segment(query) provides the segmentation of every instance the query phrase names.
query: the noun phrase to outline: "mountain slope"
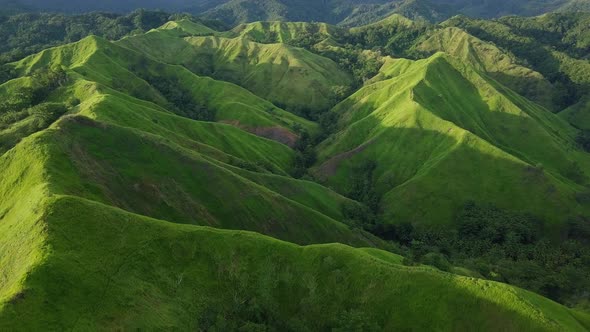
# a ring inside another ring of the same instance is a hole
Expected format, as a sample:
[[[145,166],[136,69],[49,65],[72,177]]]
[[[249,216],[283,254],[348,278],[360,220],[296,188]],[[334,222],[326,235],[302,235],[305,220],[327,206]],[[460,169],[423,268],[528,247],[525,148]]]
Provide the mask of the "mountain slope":
[[[268,328],[284,330],[350,328],[354,326],[364,329],[430,329],[434,326],[440,329],[517,330],[552,330],[585,331],[583,327],[566,308],[528,292],[496,283],[442,273],[426,267],[407,267],[391,263],[398,258],[391,254],[360,250],[338,245],[300,247],[250,233],[177,225],[147,218],[81,199],[57,195],[42,202],[43,217],[21,220],[21,227],[43,225],[44,231],[37,238],[44,245],[35,247],[45,256],[30,269],[11,275],[19,279],[19,285],[0,299],[0,326],[11,329],[17,326],[23,329],[119,329],[150,328],[165,329],[204,328],[211,329]],[[5,238],[0,244],[24,249],[23,243]],[[386,288],[374,283],[375,275],[380,275],[380,281]],[[49,310],[43,303],[49,300],[53,304]],[[85,219],[79,219],[79,211],[85,211]],[[24,316],[35,318],[23,321]]]
[[[259,44],[243,38],[204,37],[177,35],[173,32],[162,30],[155,30],[143,35],[124,39],[118,44],[144,53],[168,63],[181,64],[198,74],[209,76],[241,85],[259,96],[300,114],[322,110],[330,107],[339,99],[351,80],[348,74],[339,69],[333,61],[314,54],[302,49],[280,44]]]
[[[515,57],[502,51],[495,46],[470,35],[464,31],[450,26],[437,31],[414,47],[415,50],[429,54],[433,54],[437,52],[444,52],[452,55],[479,70],[488,74],[493,78],[527,98],[551,109],[553,108],[552,91],[552,86],[541,74],[518,64]]]
[[[358,166],[372,161],[376,168],[370,173],[377,191],[381,198],[381,211],[385,222],[408,222],[432,225],[451,222],[456,211],[468,200],[493,204],[509,210],[524,210],[556,222],[564,222],[568,215],[589,212],[573,198],[575,193],[583,191],[588,179],[583,170],[588,169],[589,155],[573,148],[576,130],[555,116],[467,66],[440,52],[429,59],[415,62],[398,59],[388,68],[391,79],[368,85],[337,106],[334,111],[341,115],[340,132],[320,145],[320,164],[315,173],[341,192],[349,193],[353,184],[348,180],[372,171]]]
[[[58,127],[43,134],[54,152],[52,156],[62,165],[53,176],[63,188],[59,194],[80,196],[144,215],[186,223],[196,223],[225,228],[254,230],[298,243],[341,242],[368,244],[368,240],[334,219],[343,220],[342,210],[344,206],[358,204],[319,186],[310,186],[310,197],[321,196],[322,200],[308,200],[304,194],[284,189],[291,187],[306,191],[305,183],[288,178],[296,153],[286,145],[248,133],[240,128],[275,128],[278,142],[284,134],[294,142],[299,138],[288,128],[295,125],[312,130],[315,125],[281,110],[235,85],[197,76],[179,66],[171,66],[149,60],[139,54],[96,37],[90,37],[77,43],[47,50],[14,64],[14,68],[24,75],[58,65],[66,71],[60,87],[47,98],[55,103],[78,100],[68,112],[80,114],[60,121]],[[197,121],[187,118],[193,114],[186,107],[196,107],[192,102],[199,102],[209,111],[213,111],[213,119],[231,124]],[[181,105],[172,101],[160,82],[173,78],[173,88],[182,91]],[[27,80],[26,76],[5,83],[2,87]],[[313,209],[326,210],[330,217]],[[273,179],[263,176],[272,173],[277,174]],[[262,131],[258,135],[270,134]]]
[[[568,14],[550,14],[532,18],[508,17],[497,20],[489,21],[470,19],[466,17],[456,17],[444,23],[445,26],[453,26],[462,28],[471,34],[485,41],[493,43],[499,47],[508,50],[518,58],[520,63],[527,63],[527,66],[539,72],[552,83],[553,87],[552,97],[555,109],[562,110],[581,101],[588,92],[590,85],[590,66],[587,57],[590,38],[586,28],[590,19],[590,15],[586,13],[572,13]]]

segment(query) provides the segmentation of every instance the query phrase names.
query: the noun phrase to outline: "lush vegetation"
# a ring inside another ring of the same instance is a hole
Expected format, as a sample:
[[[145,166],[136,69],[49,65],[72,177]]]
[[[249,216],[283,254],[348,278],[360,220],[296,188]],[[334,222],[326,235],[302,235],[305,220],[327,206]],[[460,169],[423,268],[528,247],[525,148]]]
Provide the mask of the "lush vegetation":
[[[586,15],[549,15],[539,18],[506,18],[490,21],[459,18],[437,25],[393,15],[368,25],[350,29],[324,23],[254,22],[225,31],[183,15],[168,23],[169,14],[142,11],[127,15],[38,16],[39,21],[66,20],[51,38],[26,40],[15,34],[27,51],[80,38],[77,42],[46,49],[0,67],[0,253],[0,289],[0,330],[22,325],[22,329],[179,329],[267,331],[480,330],[589,330],[590,252],[590,119],[586,86]],[[253,12],[239,10],[244,3],[233,0],[223,7],[230,16],[239,11],[249,20],[263,2],[251,2]],[[286,17],[300,16],[278,1],[264,7]],[[356,6],[341,2],[340,20],[354,13]],[[90,22],[75,37],[72,22]],[[317,16],[332,2],[314,3]],[[551,53],[552,66],[534,57]],[[406,7],[395,10],[425,10],[429,7]]]
[[[454,18],[444,24],[460,27],[477,37],[493,43],[517,56],[520,62],[539,72],[554,85],[553,101],[557,110],[562,110],[579,102],[588,91],[590,82],[590,66],[584,57],[588,54],[590,35],[586,28],[590,19],[590,13],[577,13],[575,14],[554,14],[533,18],[508,17],[493,21],[474,20],[463,17]]]
[[[128,35],[141,33],[160,26],[173,19],[180,19],[191,15],[173,15],[159,11],[138,10],[126,15],[99,12],[75,15],[26,13],[7,17],[0,16],[0,39],[4,41],[0,46],[0,63],[11,62],[50,47],[77,41],[90,35],[97,35],[112,40],[116,40]],[[219,23],[207,22],[213,25]]]
[[[491,206],[482,206],[471,202],[466,204],[458,214],[455,221],[459,227],[455,230],[419,227],[415,227],[410,223],[379,225],[375,230],[380,236],[403,244],[406,248],[406,264],[411,265],[422,263],[432,265],[442,270],[451,272],[455,271],[453,265],[466,267],[486,278],[516,285],[531,290],[558,301],[574,305],[586,300],[583,295],[590,285],[586,277],[590,272],[590,249],[588,245],[590,231],[588,220],[580,217],[570,219],[564,228],[560,240],[547,239],[546,235],[550,226],[542,220],[532,215],[507,211]]]

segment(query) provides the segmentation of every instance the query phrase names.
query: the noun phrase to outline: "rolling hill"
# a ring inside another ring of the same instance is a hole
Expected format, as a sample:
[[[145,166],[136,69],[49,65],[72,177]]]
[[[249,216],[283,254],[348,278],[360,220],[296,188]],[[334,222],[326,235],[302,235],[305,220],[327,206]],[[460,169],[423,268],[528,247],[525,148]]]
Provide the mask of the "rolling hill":
[[[348,29],[326,23],[254,22],[223,32],[187,17],[113,41],[95,35],[42,51],[3,66],[0,78],[0,295],[0,330],[108,330],[315,331],[446,330],[517,331],[587,331],[590,327],[588,300],[590,189],[590,156],[577,141],[585,122],[584,98],[558,114],[551,92],[556,83],[541,66],[524,63],[522,53],[495,42],[486,34],[472,34],[475,24],[504,29],[509,40],[521,40],[519,20],[469,21],[459,16],[438,26],[393,15],[366,26]],[[317,17],[338,4],[343,17],[361,2],[314,2]],[[578,50],[586,46],[581,39],[576,47],[555,49],[566,63],[583,63]],[[275,1],[271,9],[293,18],[289,2]],[[583,36],[581,13],[568,38]],[[259,15],[256,1],[241,15]],[[414,56],[412,60],[384,53],[385,49]],[[585,73],[571,67],[566,73],[584,79]],[[246,3],[230,1],[225,8]]]
[[[282,233],[292,242],[315,243],[325,235],[329,238],[341,232],[354,242],[361,239],[341,223],[305,205],[306,202],[282,187],[307,187],[286,176],[291,170],[296,153],[285,144],[298,140],[292,126],[314,130],[314,124],[292,115],[232,84],[199,77],[181,67],[155,62],[139,54],[96,37],[88,37],[80,42],[44,51],[14,64],[15,69],[24,75],[43,68],[59,66],[66,71],[68,78],[48,99],[58,102],[73,98],[77,100],[71,111],[79,115],[61,123],[59,130],[46,133],[67,166],[62,168],[63,174],[54,176],[66,180],[69,185],[59,195],[78,195],[149,216],[187,223],[198,223],[228,228],[250,229],[265,233]],[[338,206],[355,203],[319,187],[310,186],[310,195],[319,190],[324,201],[312,204],[341,220],[341,211]],[[184,93],[175,104],[162,82],[166,82]],[[298,239],[291,237],[295,229],[289,230],[291,222],[306,234]],[[236,201],[236,211],[223,206],[222,202],[228,199]],[[218,122],[193,121],[204,113]],[[25,84],[27,76],[10,81],[4,85]],[[267,179],[251,171],[284,176]],[[206,189],[205,183],[215,183],[216,194]],[[275,191],[263,187],[256,182],[273,184]],[[107,161],[103,156],[112,156]]]
[[[580,184],[587,183],[588,155],[575,147],[574,139],[576,130],[560,119],[463,63],[443,53],[437,53],[430,58],[416,62],[400,59],[386,63],[382,69],[387,79],[366,86],[334,108],[340,119],[338,132],[320,145],[319,163],[315,173],[343,193],[349,193],[353,184],[348,179],[370,172],[366,168],[358,166],[371,160],[376,167],[371,173],[381,201],[384,222],[408,222],[435,225],[453,220],[453,215],[467,200],[484,201],[511,210],[523,210],[545,217],[555,223],[564,223],[568,215],[588,212],[586,207],[575,202],[575,193],[586,190]]]
[[[298,246],[251,233],[181,225],[147,218],[83,199],[57,195],[38,202],[36,215],[32,213],[18,223],[4,222],[1,227],[15,235],[25,231],[26,237],[3,237],[0,247],[10,248],[13,260],[0,265],[4,276],[9,278],[0,296],[0,326],[4,329],[96,329],[241,329],[314,330],[359,328],[363,330],[420,329],[536,330],[543,331],[561,330],[584,331],[585,327],[572,311],[532,293],[493,282],[455,276],[424,267],[406,267],[399,264],[399,257],[391,254],[336,245]],[[42,178],[43,167],[29,167],[29,181]],[[34,192],[42,194],[45,186],[38,184]],[[52,308],[48,310],[45,303],[52,303]],[[382,286],[374,282],[377,275]],[[80,220],[80,211],[84,211],[84,218]],[[23,321],[21,317],[35,317]]]
[[[200,75],[210,76],[216,79],[233,82],[251,91],[255,94],[297,114],[310,114],[330,108],[346,94],[352,78],[331,60],[317,55],[303,49],[281,44],[261,44],[244,37],[229,38],[216,36],[192,36],[189,31],[179,32],[175,30],[157,29],[143,35],[125,38],[118,43],[123,46],[149,55],[167,63],[180,64]]]

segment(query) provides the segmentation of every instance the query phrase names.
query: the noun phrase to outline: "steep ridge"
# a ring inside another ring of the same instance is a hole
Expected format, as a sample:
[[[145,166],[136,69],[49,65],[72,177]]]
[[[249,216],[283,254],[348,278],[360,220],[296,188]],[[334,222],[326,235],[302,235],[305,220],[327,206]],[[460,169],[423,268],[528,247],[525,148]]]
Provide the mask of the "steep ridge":
[[[590,89],[590,64],[587,59],[588,50],[587,23],[590,17],[587,13],[572,13],[568,14],[550,14],[532,18],[510,17],[490,21],[473,19],[462,16],[455,17],[443,23],[444,26],[451,26],[458,27],[487,42],[491,42],[503,49],[510,50],[519,60],[540,73],[552,83],[553,89],[554,109],[560,111],[581,101]]]
[[[153,30],[146,34],[122,39],[119,44],[146,54],[167,63],[181,64],[195,73],[235,83],[251,91],[258,96],[266,99],[295,113],[307,113],[327,109],[340,99],[351,82],[351,77],[340,69],[333,61],[302,49],[280,44],[262,44],[253,42],[245,38],[235,38],[191,36],[181,35],[165,30]]]
[[[392,60],[386,69],[393,78],[368,85],[335,107],[333,111],[341,115],[340,132],[320,145],[319,165],[314,172],[331,186],[345,193],[351,190],[348,179],[368,170],[358,166],[373,161],[376,166],[373,172],[374,185],[381,197],[382,221],[387,222],[408,222],[433,225],[451,222],[457,209],[469,200],[492,204],[510,210],[525,211],[544,217],[553,222],[564,222],[568,216],[588,212],[588,208],[576,202],[574,195],[586,189],[580,184],[588,184],[588,178],[584,171],[589,168],[590,157],[575,147],[574,138],[576,130],[556,116],[523,98],[491,79],[480,75],[476,70],[440,52],[430,58],[414,62],[409,60]]]
[[[495,46],[470,35],[459,28],[448,27],[437,31],[414,47],[415,50],[427,54],[433,54],[437,52],[445,52],[471,65],[476,69],[486,73],[506,86],[533,101],[553,110],[552,85],[540,73],[518,64],[514,56],[506,53]]]
[[[181,106],[174,108],[159,90],[141,78],[146,72],[164,79],[168,75],[175,77],[175,87],[184,87],[188,96],[205,99],[205,106],[216,111],[215,118],[259,125],[272,120],[286,130],[293,124],[312,130],[314,125],[283,111],[234,85],[196,76],[184,68],[155,62],[99,38],[91,37],[77,43],[45,51],[14,64],[15,69],[24,74],[55,66],[65,69],[68,77],[51,98],[56,102],[76,99],[78,104],[68,111],[79,115],[67,116],[42,135],[60,164],[51,175],[62,188],[56,194],[78,196],[118,207],[140,214],[185,223],[193,223],[226,228],[254,230],[298,243],[342,242],[369,245],[371,240],[332,218],[342,220],[343,206],[358,204],[319,186],[310,187],[311,197],[324,197],[317,201],[306,198],[304,183],[288,177],[296,153],[284,144],[256,136],[227,124],[187,119]],[[276,108],[276,115],[268,114],[266,109],[257,110],[257,106]],[[231,112],[226,109],[231,103],[248,106],[233,108]],[[298,188],[304,192],[290,191],[285,188]],[[318,210],[327,210],[330,218]],[[263,184],[269,184],[274,190],[266,188]],[[278,174],[271,178],[263,175]]]
[[[140,54],[97,37],[92,36],[71,45],[47,50],[37,55],[30,56],[15,64],[15,69],[24,74],[29,74],[40,68],[55,66],[64,66],[91,80],[144,100],[150,101],[164,108],[169,108],[173,100],[168,100],[161,93],[170,95],[168,99],[178,99],[177,102],[186,103],[189,98],[191,106],[198,109],[187,115],[231,124],[263,136],[267,133],[279,132],[284,137],[272,137],[283,143],[293,144],[297,137],[296,129],[301,128],[313,133],[318,125],[293,115],[235,85],[198,76],[179,66],[172,66],[152,61]]]

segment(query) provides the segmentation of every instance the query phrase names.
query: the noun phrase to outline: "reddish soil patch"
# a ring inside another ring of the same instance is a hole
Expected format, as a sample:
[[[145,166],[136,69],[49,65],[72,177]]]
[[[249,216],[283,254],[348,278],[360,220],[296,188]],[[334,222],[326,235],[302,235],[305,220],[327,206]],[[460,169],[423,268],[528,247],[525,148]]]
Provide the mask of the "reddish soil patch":
[[[285,128],[281,127],[260,127],[256,128],[247,130],[255,135],[277,141],[290,147],[294,147],[299,137],[294,133]]]
[[[331,158],[325,162],[319,167],[317,175],[322,179],[326,179],[334,175],[342,162],[349,159],[358,154],[362,152],[371,145],[374,141],[370,141],[362,145],[361,145],[354,149],[337,155]]]
[[[236,120],[230,121],[222,121],[222,122],[245,130],[255,135],[276,141],[286,145],[293,148],[299,138],[296,134],[286,128],[278,126],[268,127],[253,127],[243,126],[240,122]]]

